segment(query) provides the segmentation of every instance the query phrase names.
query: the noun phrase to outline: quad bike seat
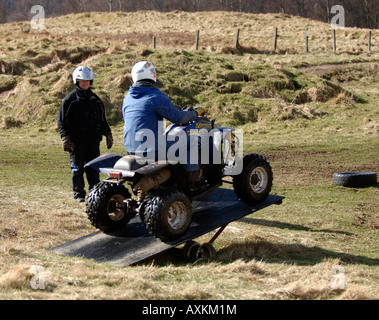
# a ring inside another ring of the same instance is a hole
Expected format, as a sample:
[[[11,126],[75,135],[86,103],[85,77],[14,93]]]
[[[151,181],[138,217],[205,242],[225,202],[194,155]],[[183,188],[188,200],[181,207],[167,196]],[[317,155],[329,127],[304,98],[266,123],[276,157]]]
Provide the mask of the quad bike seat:
[[[126,155],[118,160],[115,164],[113,168],[116,169],[120,170],[124,170],[133,171],[138,169],[145,165],[143,163],[147,160],[142,157],[134,155]],[[140,161],[140,163],[137,161],[140,159],[145,161]]]

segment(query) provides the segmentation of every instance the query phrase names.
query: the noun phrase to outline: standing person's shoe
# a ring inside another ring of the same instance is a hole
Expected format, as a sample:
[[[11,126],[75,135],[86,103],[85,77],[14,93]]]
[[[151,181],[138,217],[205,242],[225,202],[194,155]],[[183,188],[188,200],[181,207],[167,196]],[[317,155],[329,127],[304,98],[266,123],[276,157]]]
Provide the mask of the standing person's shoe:
[[[75,198],[78,203],[81,203],[85,202],[85,199],[81,197],[76,197],[78,198]]]
[[[74,198],[78,203],[82,203],[86,201],[85,200],[86,192],[84,191],[80,192],[74,192]]]

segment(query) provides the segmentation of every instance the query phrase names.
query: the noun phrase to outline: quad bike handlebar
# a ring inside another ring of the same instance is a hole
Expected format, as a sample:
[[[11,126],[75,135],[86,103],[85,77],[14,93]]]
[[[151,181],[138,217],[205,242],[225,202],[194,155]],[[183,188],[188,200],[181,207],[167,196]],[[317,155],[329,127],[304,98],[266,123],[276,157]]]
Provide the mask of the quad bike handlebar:
[[[205,109],[203,107],[199,106],[188,106],[190,107],[185,107],[184,106],[183,111],[196,111],[198,114],[198,116],[205,116]]]

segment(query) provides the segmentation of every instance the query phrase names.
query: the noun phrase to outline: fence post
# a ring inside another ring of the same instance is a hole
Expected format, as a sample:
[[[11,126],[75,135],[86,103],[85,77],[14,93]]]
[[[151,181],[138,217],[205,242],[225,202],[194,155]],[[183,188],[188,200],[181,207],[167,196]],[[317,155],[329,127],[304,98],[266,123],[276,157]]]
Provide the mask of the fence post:
[[[333,29],[333,51],[336,52],[336,29]]]
[[[195,50],[198,50],[199,42],[199,35],[200,31],[198,30],[196,31],[195,46]]]
[[[239,42],[239,36],[240,30],[241,29],[237,28],[236,37],[235,44],[235,48],[238,49],[240,47]]]
[[[275,27],[274,36],[274,51],[276,51],[277,47],[277,41],[278,33],[278,29],[279,28]]]
[[[308,44],[310,43],[308,43],[309,35],[309,31],[310,30],[306,29],[305,34],[305,52],[307,53],[309,52],[309,48]]]
[[[152,43],[153,49],[156,49],[156,38],[154,35],[152,38]]]
[[[371,50],[371,35],[372,35],[371,31],[369,31],[368,36],[368,51],[370,54]]]

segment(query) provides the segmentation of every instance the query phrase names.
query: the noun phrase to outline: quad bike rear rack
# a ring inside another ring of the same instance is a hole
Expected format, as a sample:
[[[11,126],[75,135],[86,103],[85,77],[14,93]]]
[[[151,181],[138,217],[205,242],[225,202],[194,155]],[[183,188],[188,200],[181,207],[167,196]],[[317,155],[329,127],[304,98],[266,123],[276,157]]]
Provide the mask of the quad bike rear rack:
[[[269,195],[265,201],[253,206],[246,205],[236,197],[233,190],[220,188],[200,200],[193,202],[193,220],[189,230],[184,236],[174,241],[164,242],[150,235],[142,222],[138,216],[132,219],[122,230],[113,233],[105,234],[102,230],[47,250],[60,254],[71,256],[76,256],[94,260],[100,262],[107,262],[116,266],[125,266],[132,265],[145,260],[156,256],[161,253],[173,248],[184,245],[181,249],[184,257],[191,260],[212,258],[216,255],[216,251],[213,245],[216,240],[230,223],[270,206],[274,204],[281,204],[284,197],[275,195]],[[193,240],[218,229],[209,241],[201,244]]]

